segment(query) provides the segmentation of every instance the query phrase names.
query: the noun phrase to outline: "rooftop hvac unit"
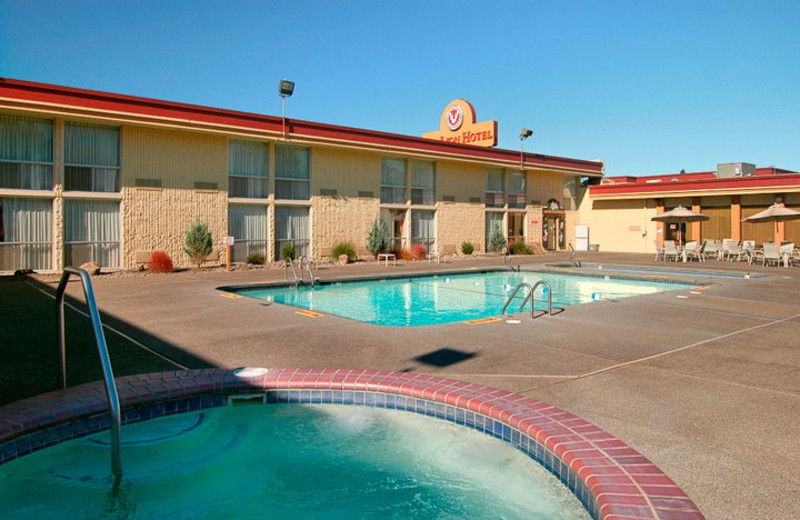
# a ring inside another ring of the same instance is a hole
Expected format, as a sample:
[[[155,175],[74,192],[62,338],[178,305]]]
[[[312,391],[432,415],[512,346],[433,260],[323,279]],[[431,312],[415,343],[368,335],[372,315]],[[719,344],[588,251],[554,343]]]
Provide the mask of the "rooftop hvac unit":
[[[754,164],[739,162],[734,163],[722,163],[717,165],[716,177],[720,178],[747,177],[755,175],[756,167]]]

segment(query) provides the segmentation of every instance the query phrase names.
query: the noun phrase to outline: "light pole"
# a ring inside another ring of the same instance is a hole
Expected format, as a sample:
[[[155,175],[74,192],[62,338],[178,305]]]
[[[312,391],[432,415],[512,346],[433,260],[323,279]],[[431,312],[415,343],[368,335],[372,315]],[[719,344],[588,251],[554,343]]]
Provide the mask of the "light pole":
[[[287,97],[291,97],[293,93],[295,85],[294,82],[288,80],[284,78],[280,82],[278,91],[282,101],[282,134],[283,138],[286,138],[285,121],[285,101]]]
[[[523,143],[525,139],[529,138],[533,133],[533,131],[523,127],[520,132],[519,136],[520,142],[520,169],[523,170],[524,168],[524,147]]]

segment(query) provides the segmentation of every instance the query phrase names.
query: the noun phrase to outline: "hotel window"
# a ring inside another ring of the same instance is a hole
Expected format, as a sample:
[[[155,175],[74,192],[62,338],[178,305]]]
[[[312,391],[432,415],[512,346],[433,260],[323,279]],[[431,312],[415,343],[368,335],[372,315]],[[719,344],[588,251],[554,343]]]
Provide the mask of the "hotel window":
[[[504,171],[501,169],[493,169],[487,169],[485,200],[487,207],[492,207],[499,208],[504,206]]]
[[[53,175],[54,139],[53,124],[51,120],[2,114],[0,118],[0,188],[36,190],[51,190]]]
[[[435,240],[435,211],[412,211],[412,245],[420,245],[424,247],[426,252],[430,253],[433,248]]]
[[[404,204],[407,202],[406,195],[406,160],[394,158],[382,158],[381,166],[380,199],[381,203],[396,204]]]
[[[508,191],[507,198],[509,208],[525,208],[526,204],[526,196],[525,177],[524,173],[517,171],[512,171],[509,175]]]
[[[233,250],[233,262],[245,262],[251,253],[261,253],[266,260],[268,253],[267,247],[268,243],[268,207],[261,205],[241,205],[237,204],[229,206],[229,234],[235,238]]]
[[[261,142],[229,140],[228,149],[229,162],[228,166],[229,178],[229,197],[260,198],[267,198],[269,194],[269,149],[267,144]]]
[[[64,160],[64,189],[70,191],[109,192],[120,192],[120,137],[119,128],[80,123],[68,122],[65,125]]]
[[[381,218],[386,225],[389,235],[390,244],[389,245],[389,251],[396,252],[405,247],[406,225],[406,218],[407,210],[403,209],[381,209]]]
[[[39,199],[0,198],[0,271],[10,271],[20,269],[52,269],[52,201]]]
[[[504,212],[486,212],[485,229],[485,251],[490,251],[490,239],[493,233],[496,229],[503,233],[504,217]]]
[[[64,243],[65,265],[70,266],[78,266],[85,262],[92,261],[97,262],[100,266],[115,268],[120,267],[120,223],[119,202],[115,201],[85,200],[69,200],[64,200]]]
[[[310,176],[309,149],[275,145],[275,193],[276,199],[293,200],[310,200]]]
[[[427,205],[435,205],[435,163],[426,161],[412,161],[412,179],[411,196],[412,204]]]
[[[285,207],[279,206],[275,208],[275,227],[276,259],[283,260],[282,248],[287,244],[292,244],[295,249],[295,258],[299,258],[303,256],[308,256],[309,252],[310,233],[309,218],[309,208],[305,207]]]

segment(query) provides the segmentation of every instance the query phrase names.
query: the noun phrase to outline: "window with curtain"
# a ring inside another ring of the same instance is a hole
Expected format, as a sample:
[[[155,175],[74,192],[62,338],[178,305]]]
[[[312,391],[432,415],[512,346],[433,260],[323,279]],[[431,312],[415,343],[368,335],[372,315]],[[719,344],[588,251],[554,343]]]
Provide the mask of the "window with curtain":
[[[504,188],[504,170],[497,168],[487,169],[486,178],[485,202],[487,207],[503,207],[505,203]]]
[[[120,128],[89,124],[68,122],[65,124],[64,141],[64,189],[70,191],[119,192],[121,187],[120,176]]]
[[[263,254],[266,260],[268,254],[267,250],[268,240],[268,207],[259,205],[236,205],[229,206],[228,233],[235,238],[233,250],[233,262],[245,262],[250,254],[257,252]]]
[[[435,211],[412,211],[412,245],[420,245],[424,247],[427,253],[430,253],[433,249],[435,241]]]
[[[269,178],[268,174],[269,166],[269,147],[265,142],[229,140],[228,145],[229,197],[267,198],[269,194]]]
[[[390,244],[389,245],[389,251],[396,252],[402,249],[405,245],[406,218],[407,210],[403,209],[381,209],[381,218],[386,225],[389,235]]]
[[[10,271],[20,269],[52,269],[52,200],[3,198],[0,201],[0,271]]]
[[[275,208],[275,230],[276,256],[278,260],[283,259],[281,250],[285,244],[290,243],[294,245],[296,253],[296,258],[309,255],[310,229],[309,208],[303,207],[285,207],[279,206]]]
[[[503,225],[504,213],[500,212],[486,212],[485,231],[485,251],[489,251],[489,243],[492,232],[497,228],[502,234],[503,230]]]
[[[119,202],[113,201],[73,200],[65,200],[64,205],[64,243],[65,265],[78,266],[84,262],[95,261],[101,266],[115,268],[120,267],[120,221]]]
[[[406,160],[402,159],[383,157],[381,163],[380,196],[381,203],[406,204]]]
[[[435,163],[428,161],[412,161],[412,183],[411,192],[412,204],[431,205],[435,205]]]
[[[310,174],[309,149],[277,145],[275,145],[275,199],[296,200],[310,200]]]
[[[509,208],[525,208],[526,193],[525,176],[523,172],[513,171],[509,173],[508,194],[507,196]]]
[[[51,190],[53,186],[54,138],[53,121],[49,120],[4,114],[0,114],[0,188],[38,190]]]

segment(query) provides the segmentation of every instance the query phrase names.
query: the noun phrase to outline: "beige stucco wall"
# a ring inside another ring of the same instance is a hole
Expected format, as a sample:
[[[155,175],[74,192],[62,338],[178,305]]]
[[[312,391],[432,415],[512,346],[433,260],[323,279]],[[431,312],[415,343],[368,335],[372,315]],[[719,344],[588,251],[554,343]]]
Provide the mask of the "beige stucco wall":
[[[476,253],[484,251],[485,215],[483,204],[458,202],[445,202],[438,204],[436,216],[436,241],[438,246],[453,245],[456,253],[460,255],[462,242],[471,242]]]
[[[379,217],[379,199],[347,197],[312,197],[311,218],[312,257],[319,260],[326,251],[343,242],[350,242],[355,248],[357,253],[360,249],[366,249],[367,236],[375,219]]]
[[[655,253],[654,241],[657,237],[657,223],[650,220],[656,213],[655,201],[635,200],[593,200],[589,197],[585,197],[579,209],[577,221],[570,225],[569,231],[574,238],[574,224],[589,225],[589,243],[600,245],[600,251],[620,252]],[[641,234],[644,229],[646,235]]]
[[[190,266],[190,258],[184,253],[185,236],[194,221],[199,220],[207,223],[214,242],[214,248],[222,252],[221,239],[227,232],[227,140],[223,137],[204,134],[135,127],[122,127],[122,225],[124,237],[122,268],[135,268],[134,257],[136,251],[162,250],[167,252],[177,266]],[[134,187],[135,178],[161,179],[163,188],[148,188]],[[193,188],[195,181],[217,182],[220,190],[197,190]]]

